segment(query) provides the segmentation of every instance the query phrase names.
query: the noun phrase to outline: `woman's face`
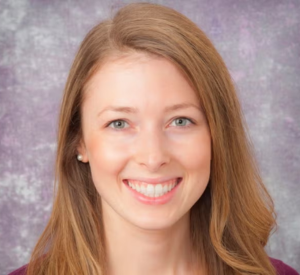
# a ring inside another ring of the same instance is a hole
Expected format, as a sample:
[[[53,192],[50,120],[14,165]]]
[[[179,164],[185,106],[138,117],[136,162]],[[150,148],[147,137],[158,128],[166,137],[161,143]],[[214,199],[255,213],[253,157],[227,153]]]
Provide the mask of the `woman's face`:
[[[191,208],[204,192],[210,178],[211,140],[209,128],[194,91],[187,81],[176,67],[167,59],[150,57],[142,54],[136,54],[121,60],[106,63],[90,80],[85,91],[85,99],[82,107],[83,139],[77,151],[83,155],[83,162],[89,162],[94,184],[102,199],[102,208],[106,217],[122,219],[140,228],[149,229],[161,229],[171,226],[188,214]]]

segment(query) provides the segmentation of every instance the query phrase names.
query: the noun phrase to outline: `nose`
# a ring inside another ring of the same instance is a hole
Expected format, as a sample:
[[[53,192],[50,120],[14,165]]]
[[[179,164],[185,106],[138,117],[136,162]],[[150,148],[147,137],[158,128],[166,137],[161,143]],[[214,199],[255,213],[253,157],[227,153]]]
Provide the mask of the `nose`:
[[[150,130],[144,131],[139,133],[139,136],[135,146],[135,159],[138,164],[145,167],[150,172],[155,172],[159,170],[163,166],[170,162],[170,154],[168,153],[166,141],[163,133],[160,131]]]

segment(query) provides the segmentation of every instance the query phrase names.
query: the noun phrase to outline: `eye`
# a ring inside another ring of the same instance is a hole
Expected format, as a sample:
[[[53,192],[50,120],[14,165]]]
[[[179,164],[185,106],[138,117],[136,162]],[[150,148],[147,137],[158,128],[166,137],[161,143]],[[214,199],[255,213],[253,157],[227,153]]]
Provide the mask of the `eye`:
[[[174,119],[171,124],[171,126],[186,126],[190,124],[194,124],[193,123],[190,119],[182,117],[181,117]]]
[[[123,129],[127,127],[125,126],[129,124],[126,121],[122,120],[116,120],[111,122],[108,124],[108,128],[109,127],[116,129]]]

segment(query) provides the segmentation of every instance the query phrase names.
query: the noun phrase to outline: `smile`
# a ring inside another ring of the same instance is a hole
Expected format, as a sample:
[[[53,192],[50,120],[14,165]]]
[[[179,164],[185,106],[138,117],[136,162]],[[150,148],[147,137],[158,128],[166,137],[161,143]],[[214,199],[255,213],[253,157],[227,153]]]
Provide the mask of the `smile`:
[[[179,184],[182,179],[183,178],[174,178],[174,179],[163,182],[157,184],[153,184],[141,181],[140,181],[129,179],[125,181],[130,188],[143,195],[150,198],[155,198],[160,197],[166,194],[171,191]]]

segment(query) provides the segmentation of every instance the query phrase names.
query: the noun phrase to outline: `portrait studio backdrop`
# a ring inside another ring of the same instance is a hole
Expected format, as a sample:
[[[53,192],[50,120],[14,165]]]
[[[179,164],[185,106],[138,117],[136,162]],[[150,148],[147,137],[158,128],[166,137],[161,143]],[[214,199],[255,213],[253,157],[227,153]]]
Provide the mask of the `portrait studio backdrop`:
[[[63,89],[72,61],[80,43],[89,29],[103,19],[108,17],[123,5],[133,1],[101,0],[76,1],[42,0],[0,0],[0,197],[0,274],[4,275],[29,261],[30,254],[49,217],[52,205],[58,112]],[[152,2],[169,6],[185,14],[207,33],[224,59],[234,79],[242,105],[264,181],[274,199],[278,216],[278,230],[271,238],[267,248],[269,255],[282,260],[300,272],[300,201],[299,197],[300,161],[300,2],[289,0],[242,1],[238,0],[161,0]]]

